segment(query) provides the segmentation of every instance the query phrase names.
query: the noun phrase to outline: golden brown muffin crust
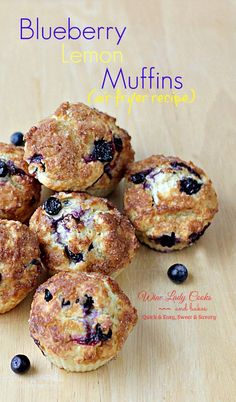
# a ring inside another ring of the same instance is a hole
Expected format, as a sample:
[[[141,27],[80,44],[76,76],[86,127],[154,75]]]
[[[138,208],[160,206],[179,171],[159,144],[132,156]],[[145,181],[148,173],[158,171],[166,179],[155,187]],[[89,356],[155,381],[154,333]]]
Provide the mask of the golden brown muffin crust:
[[[30,231],[28,227],[19,222],[4,220],[0,220],[0,279],[0,313],[4,313],[17,305],[38,283],[38,279],[42,272],[42,267],[40,261],[40,252],[37,238],[35,234]]]
[[[85,365],[105,361],[115,356],[123,345],[129,333],[137,321],[137,311],[131,304],[128,298],[121,290],[116,282],[109,277],[96,274],[61,272],[50,279],[38,288],[34,297],[29,320],[30,332],[36,343],[49,359],[55,357],[71,361],[74,366],[81,364]],[[98,325],[104,335],[111,333],[106,339],[96,335],[91,337]],[[45,291],[50,293],[52,297],[47,303],[45,299]],[[89,308],[85,308],[88,297],[93,298]]]
[[[86,191],[96,195],[106,195],[113,190],[123,176],[127,163],[133,160],[134,154],[130,142],[130,137],[127,132],[116,125],[114,118],[80,103],[72,104],[65,102],[56,111],[54,115],[40,122],[37,127],[32,127],[26,135],[25,155],[25,159],[29,164],[30,172],[36,176],[40,181],[52,190],[60,191],[64,190],[71,191]],[[109,162],[101,161],[92,157],[95,141],[105,141],[112,149],[113,157]],[[115,138],[119,138],[122,143],[121,149],[115,145]],[[37,156],[42,159],[37,162]],[[36,163],[34,160],[36,155]]]
[[[126,188],[124,198],[124,203],[125,211],[136,229],[136,232],[141,241],[148,242],[150,246],[165,251],[161,245],[155,244],[155,240],[160,238],[164,235],[171,235],[173,232],[177,237],[176,243],[172,249],[180,249],[192,243],[191,236],[195,239],[202,234],[210,223],[218,209],[217,197],[211,181],[206,175],[203,170],[194,165],[192,162],[186,162],[176,157],[166,157],[162,155],[157,155],[129,165],[126,174]],[[188,194],[180,189],[181,181],[188,178],[195,181],[200,188],[196,193]],[[134,184],[132,180],[133,175],[142,174],[146,177],[142,182]],[[158,174],[160,178],[160,173],[164,174],[158,182]]]
[[[0,177],[0,219],[11,219],[23,222],[27,221],[37,207],[39,202],[41,189],[41,185],[36,179],[29,175],[27,163],[23,159],[24,152],[23,148],[8,144],[0,143],[0,160],[7,164],[8,173],[5,177]]]
[[[108,200],[83,193],[58,193],[53,196],[60,201],[62,207],[59,213],[55,216],[50,216],[46,211],[44,206],[39,207],[31,218],[30,223],[30,227],[38,236],[42,252],[42,260],[49,269],[52,274],[61,271],[76,270],[90,272],[100,272],[111,275],[115,275],[130,263],[138,247],[138,242],[136,238],[134,229],[127,217],[121,214]],[[76,263],[68,257],[68,250],[75,254],[82,253],[82,259]]]

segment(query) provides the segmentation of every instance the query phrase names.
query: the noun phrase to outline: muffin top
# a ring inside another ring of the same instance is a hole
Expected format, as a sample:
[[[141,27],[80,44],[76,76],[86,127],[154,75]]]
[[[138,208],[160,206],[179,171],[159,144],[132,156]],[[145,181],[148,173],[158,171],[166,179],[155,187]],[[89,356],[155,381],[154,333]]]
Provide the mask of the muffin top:
[[[55,114],[39,123],[38,125],[31,128],[25,137],[26,142],[25,147],[25,159],[28,163],[30,173],[37,177],[39,181],[52,190],[61,191],[85,191],[98,195],[106,195],[110,192],[123,176],[127,163],[133,160],[134,153],[131,147],[130,141],[130,137],[126,131],[118,127],[115,123],[115,118],[91,108],[81,103],[73,104],[67,102],[60,105]]]
[[[0,143],[0,218],[7,219],[19,220],[23,222],[29,218],[37,206],[40,198],[41,187],[38,181],[29,175],[27,163],[23,160],[24,152],[23,148],[8,144]]]
[[[115,276],[130,262],[134,255],[138,245],[134,229],[127,217],[121,214],[108,200],[83,193],[63,193],[62,192],[54,195],[47,200],[43,206],[39,207],[31,218],[30,223],[30,227],[38,236],[42,252],[42,260],[49,269],[50,273],[54,274],[59,271],[88,271],[100,272]]]
[[[189,244],[196,240],[208,226],[218,209],[217,197],[211,181],[206,175],[203,170],[197,167],[191,162],[186,162],[176,157],[166,157],[162,155],[157,155],[129,165],[126,176],[126,187],[124,199],[125,211],[136,229],[138,234],[144,235],[161,247],[169,247]]]
[[[40,261],[40,252],[37,238],[35,234],[31,232],[27,226],[19,222],[4,220],[0,220],[0,294],[0,313],[4,313],[17,305],[37,284],[38,278],[42,272],[42,267]]]
[[[137,320],[136,310],[131,304],[128,298],[121,290],[116,282],[109,277],[97,274],[62,272],[51,278],[37,289],[32,304],[29,323],[31,335],[42,352],[53,361],[53,356],[72,361],[71,365],[98,363],[98,361],[105,361],[115,356],[122,346]]]

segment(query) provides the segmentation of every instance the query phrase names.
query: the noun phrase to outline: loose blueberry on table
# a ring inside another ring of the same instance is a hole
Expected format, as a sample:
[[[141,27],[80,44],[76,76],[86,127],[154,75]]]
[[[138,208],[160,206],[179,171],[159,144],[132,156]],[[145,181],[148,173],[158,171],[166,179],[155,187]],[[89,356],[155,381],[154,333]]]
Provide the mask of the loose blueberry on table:
[[[167,274],[170,280],[176,284],[180,284],[184,282],[187,279],[188,275],[188,271],[186,267],[182,264],[177,263],[171,266],[170,266],[167,272]]]
[[[20,132],[16,132],[12,134],[10,138],[12,144],[16,146],[23,146],[24,144],[24,137],[22,133]]]
[[[62,209],[62,205],[59,199],[55,197],[50,197],[45,201],[44,206],[45,211],[50,215],[57,215],[60,211]]]
[[[12,371],[18,374],[22,374],[28,371],[30,367],[30,361],[27,356],[19,354],[19,355],[14,356],[11,361],[11,367]]]

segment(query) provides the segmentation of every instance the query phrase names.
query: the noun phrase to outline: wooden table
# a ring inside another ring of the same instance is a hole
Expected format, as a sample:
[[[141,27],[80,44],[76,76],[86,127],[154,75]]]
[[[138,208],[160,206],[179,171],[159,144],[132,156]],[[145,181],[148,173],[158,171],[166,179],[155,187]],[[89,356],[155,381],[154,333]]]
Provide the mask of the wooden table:
[[[235,280],[235,151],[236,103],[235,99],[236,41],[236,1],[228,0],[145,0],[117,1],[81,0],[34,1],[0,0],[1,96],[1,140],[8,142],[11,133],[18,130],[25,132],[36,122],[54,111],[61,102],[67,100],[88,102],[88,93],[94,88],[99,89],[105,69],[115,72],[122,66],[126,74],[132,76],[139,75],[143,66],[155,66],[161,75],[182,76],[184,84],[183,90],[174,90],[178,94],[189,94],[192,87],[197,94],[194,103],[168,104],[148,101],[134,104],[129,115],[125,101],[117,106],[113,102],[92,104],[98,108],[116,116],[120,126],[125,128],[131,134],[137,160],[155,153],[179,156],[186,160],[192,160],[205,169],[213,181],[219,196],[220,210],[204,237],[194,246],[181,252],[161,254],[142,246],[135,261],[117,280],[139,311],[139,322],[118,358],[97,371],[83,374],[69,374],[50,365],[33,343],[28,334],[28,319],[31,296],[11,312],[0,317],[1,340],[0,387],[1,401],[62,402],[82,401],[143,402],[165,401],[172,402],[218,402],[235,401],[236,394]],[[33,19],[37,17],[47,26],[64,24],[68,16],[79,26],[107,26],[128,27],[118,47],[113,37],[109,40],[43,41],[19,39],[19,18],[26,17]],[[61,57],[62,41],[65,46],[65,58],[73,51],[122,51],[124,63],[63,63]],[[207,311],[178,311],[174,308],[185,305],[170,300],[143,301],[143,291],[166,297],[169,292],[176,291],[178,296],[189,296],[190,292],[197,291],[199,296],[210,296],[211,300],[194,301],[192,306],[196,308],[206,307]],[[176,286],[169,281],[166,273],[169,266],[179,261],[188,267],[191,276],[183,286]],[[9,368],[11,357],[17,353],[26,353],[32,362],[32,370],[24,376],[16,376]],[[134,93],[151,95],[172,92],[171,90],[127,90],[123,93],[130,95]],[[111,198],[121,206],[122,185]],[[186,317],[179,319],[158,319],[158,315]],[[199,315],[209,316],[199,320]],[[157,320],[149,316],[157,314]],[[172,310],[159,310],[164,307]]]

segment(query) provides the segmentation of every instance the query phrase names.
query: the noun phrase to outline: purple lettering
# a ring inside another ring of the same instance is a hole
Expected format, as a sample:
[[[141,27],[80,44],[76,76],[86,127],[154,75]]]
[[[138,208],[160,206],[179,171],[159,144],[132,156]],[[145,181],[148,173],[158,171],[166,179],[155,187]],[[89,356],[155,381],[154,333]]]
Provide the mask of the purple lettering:
[[[123,72],[122,68],[121,67],[117,75],[115,82],[113,82],[110,72],[108,68],[106,68],[102,84],[101,88],[103,89],[105,85],[107,77],[110,79],[110,82],[114,90],[116,86],[118,81],[120,78],[120,76],[123,82],[123,85],[125,89],[127,88]]]
[[[81,30],[76,26],[71,26],[70,17],[68,17],[68,39],[76,40],[80,38],[81,34]],[[74,30],[75,32],[75,29],[78,33],[78,35],[76,37],[71,35],[71,31]]]
[[[94,39],[95,35],[95,29],[92,27],[85,27],[83,30],[83,37],[88,40]],[[91,34],[93,35],[91,37],[85,36],[88,35]]]
[[[66,35],[65,36],[66,32],[66,29],[63,27],[58,26],[58,28],[57,26],[54,30],[54,35],[55,39],[62,40],[64,39]],[[59,35],[62,34],[64,35],[61,37],[57,35]]]
[[[20,21],[20,39],[26,40],[31,39],[34,35],[34,31],[31,27],[32,23],[30,19],[28,18],[21,18]],[[31,35],[29,36],[23,36],[23,30],[27,30],[31,32]],[[27,26],[23,25],[24,21],[28,22]]]

